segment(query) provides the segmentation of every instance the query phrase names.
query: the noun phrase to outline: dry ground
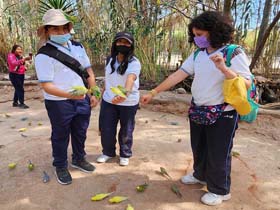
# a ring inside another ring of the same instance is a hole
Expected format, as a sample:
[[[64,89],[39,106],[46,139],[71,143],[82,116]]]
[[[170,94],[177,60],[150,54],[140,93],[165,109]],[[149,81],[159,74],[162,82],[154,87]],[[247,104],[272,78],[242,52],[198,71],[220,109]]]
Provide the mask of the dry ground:
[[[170,104],[159,103],[142,108],[138,111],[136,119],[136,128],[134,136],[133,156],[128,167],[119,167],[117,157],[105,164],[95,164],[96,157],[101,153],[100,138],[97,132],[97,121],[99,108],[93,109],[86,147],[87,159],[96,165],[96,171],[92,174],[86,174],[70,168],[73,179],[73,184],[66,186],[59,185],[55,179],[51,162],[50,126],[38,86],[26,87],[26,102],[31,108],[27,110],[23,110],[11,107],[12,90],[8,87],[0,87],[1,94],[0,99],[0,155],[0,210],[124,210],[129,202],[137,210],[208,210],[212,209],[245,210],[280,210],[280,133],[279,129],[280,119],[267,115],[260,115],[257,121],[252,125],[241,123],[236,134],[235,143],[233,150],[239,153],[239,157],[233,157],[232,172],[232,199],[216,207],[209,207],[202,204],[198,201],[206,189],[200,185],[187,186],[180,183],[179,178],[192,170],[192,155],[190,146],[188,121],[183,110],[187,107],[179,100],[174,100],[174,94],[171,99],[169,94],[158,97],[166,101],[173,100]],[[93,202],[89,199],[95,194],[112,191],[116,190],[115,195],[129,196],[129,200],[122,203],[113,205],[108,203],[108,199],[98,202]],[[173,179],[169,180],[154,172],[161,167],[165,167]],[[180,200],[169,188],[173,183],[177,184],[183,196]],[[145,182],[150,185],[144,193],[137,193],[134,187]],[[42,173],[45,169],[52,179],[46,184],[42,182]],[[27,166],[28,160],[32,161],[36,166],[34,171],[28,171]],[[9,170],[7,166],[12,162],[17,162],[17,167],[13,170]],[[28,129],[22,133],[17,130],[24,127]],[[166,110],[177,114],[159,112]],[[69,158],[71,153],[71,148],[69,148]],[[183,95],[179,97],[188,97]]]

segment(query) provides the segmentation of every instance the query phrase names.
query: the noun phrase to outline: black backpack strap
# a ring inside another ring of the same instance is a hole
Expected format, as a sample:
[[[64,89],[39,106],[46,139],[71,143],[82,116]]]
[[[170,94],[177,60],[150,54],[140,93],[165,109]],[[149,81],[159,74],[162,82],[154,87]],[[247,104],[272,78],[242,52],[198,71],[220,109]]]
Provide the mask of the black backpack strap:
[[[87,79],[89,76],[88,72],[83,67],[77,60],[72,57],[61,51],[56,47],[48,43],[46,45],[40,48],[37,54],[44,54],[57,60],[62,63],[66,66],[68,67],[76,73],[81,77],[85,86],[88,87]]]

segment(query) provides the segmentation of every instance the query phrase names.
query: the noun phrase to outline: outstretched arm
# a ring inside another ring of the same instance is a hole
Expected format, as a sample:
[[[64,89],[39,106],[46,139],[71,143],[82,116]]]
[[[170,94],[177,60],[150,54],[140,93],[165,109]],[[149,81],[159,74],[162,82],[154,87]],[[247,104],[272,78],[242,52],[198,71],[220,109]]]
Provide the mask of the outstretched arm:
[[[166,79],[154,89],[149,92],[149,93],[142,96],[141,98],[141,102],[142,104],[146,104],[150,102],[153,97],[157,94],[161,92],[169,89],[182,81],[189,76],[186,72],[180,69],[173,73]]]

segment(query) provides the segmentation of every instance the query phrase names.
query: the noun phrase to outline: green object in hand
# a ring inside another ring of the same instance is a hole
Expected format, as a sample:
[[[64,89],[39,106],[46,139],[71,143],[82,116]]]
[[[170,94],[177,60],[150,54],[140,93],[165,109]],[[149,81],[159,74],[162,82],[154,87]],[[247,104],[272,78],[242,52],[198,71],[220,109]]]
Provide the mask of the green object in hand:
[[[88,91],[88,89],[83,86],[73,86],[71,89],[70,94],[76,96],[80,96],[85,95]]]
[[[90,90],[91,95],[95,96],[98,100],[99,99],[101,98],[101,92],[99,87],[97,86],[93,86],[95,87],[91,87]]]

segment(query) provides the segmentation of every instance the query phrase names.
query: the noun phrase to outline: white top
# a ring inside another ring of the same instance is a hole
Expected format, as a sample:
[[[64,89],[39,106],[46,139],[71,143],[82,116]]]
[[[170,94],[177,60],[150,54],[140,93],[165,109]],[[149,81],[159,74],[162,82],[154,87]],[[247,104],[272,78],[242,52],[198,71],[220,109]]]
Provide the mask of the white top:
[[[139,102],[140,97],[139,88],[139,77],[141,69],[141,65],[139,61],[136,57],[133,57],[133,59],[128,65],[126,72],[122,75],[118,73],[117,74],[117,69],[120,64],[116,59],[116,61],[114,65],[115,69],[115,71],[111,74],[112,69],[111,68],[110,64],[112,60],[112,57],[105,68],[105,90],[103,95],[103,99],[110,104],[115,96],[115,94],[109,89],[112,87],[116,87],[119,85],[125,87],[126,81],[129,74],[134,74],[136,75],[136,79],[134,82],[133,86],[132,91],[124,102],[118,104],[116,105],[127,106],[133,106],[138,104]]]
[[[194,52],[185,60],[180,69],[190,75],[194,75],[194,79],[192,85],[191,90],[195,105],[202,106],[215,105],[224,103],[223,88],[223,82],[225,78],[224,74],[218,69],[210,58],[214,54],[221,54],[223,57],[223,50],[225,46],[221,48],[209,54],[208,54],[206,50],[200,51],[194,61]],[[240,48],[236,48],[234,52],[231,61],[231,65],[229,68],[237,74],[247,79],[251,78],[251,73],[249,69],[249,61],[245,53]],[[225,110],[225,111],[234,110],[229,104]]]
[[[73,86],[84,86],[82,79],[79,75],[69,68],[57,60],[48,56],[44,54],[38,54],[35,58],[35,67],[38,79],[40,83],[47,82],[51,82],[58,88],[67,92],[69,92]],[[71,56],[80,62],[80,64],[85,68],[91,67],[90,61],[83,46],[78,44],[74,45],[71,41],[68,41],[68,48],[55,43],[50,41],[46,42],[57,47],[61,51]],[[43,91],[45,99],[52,100],[66,100],[66,98],[59,97],[57,96],[51,95]]]

